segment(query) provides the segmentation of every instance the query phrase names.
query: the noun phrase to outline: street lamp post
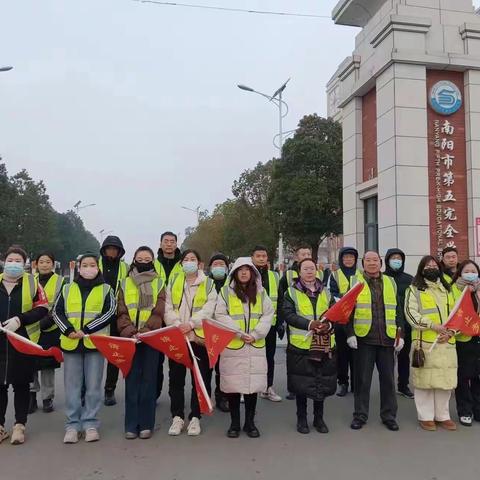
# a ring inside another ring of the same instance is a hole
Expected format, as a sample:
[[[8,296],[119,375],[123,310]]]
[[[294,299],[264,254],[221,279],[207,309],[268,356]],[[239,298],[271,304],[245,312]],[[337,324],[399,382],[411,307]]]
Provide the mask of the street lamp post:
[[[105,236],[113,232],[112,230],[106,231],[104,230],[106,229],[103,229],[99,231],[100,236],[101,240],[101,243],[103,243],[104,236]]]
[[[81,206],[79,205],[83,202],[80,200],[73,205],[73,209],[78,216],[79,210],[91,207],[96,205],[97,204],[93,203]]]
[[[200,205],[193,209],[185,206],[181,206],[181,208],[192,212],[196,213],[197,219],[197,225],[199,224],[200,220],[200,210],[201,206]]]

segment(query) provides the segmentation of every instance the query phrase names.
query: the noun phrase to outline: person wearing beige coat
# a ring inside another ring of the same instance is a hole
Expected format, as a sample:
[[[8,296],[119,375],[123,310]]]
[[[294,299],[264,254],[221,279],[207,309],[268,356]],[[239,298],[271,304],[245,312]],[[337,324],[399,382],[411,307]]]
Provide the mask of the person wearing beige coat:
[[[431,431],[436,430],[436,423],[448,430],[456,430],[456,424],[451,420],[449,410],[449,402],[452,391],[457,385],[457,358],[454,332],[444,328],[454,304],[453,297],[450,292],[450,286],[442,276],[440,264],[437,259],[431,256],[426,256],[420,262],[417,273],[411,286],[407,289],[405,303],[405,313],[406,319],[412,327],[412,345],[414,350],[422,349],[425,357],[423,364],[412,366],[415,401],[420,425],[423,429]]]
[[[257,394],[266,390],[267,384],[267,363],[265,351],[265,338],[270,329],[274,313],[273,304],[262,286],[260,274],[249,257],[240,257],[234,264],[226,284],[219,295],[215,312],[216,320],[237,331],[237,336],[222,353],[220,360],[220,375],[221,389],[228,397],[232,422],[227,434],[230,438],[238,438],[240,431],[240,395],[244,394],[245,404],[245,420],[244,431],[252,438],[257,438],[260,434],[254,422]]]

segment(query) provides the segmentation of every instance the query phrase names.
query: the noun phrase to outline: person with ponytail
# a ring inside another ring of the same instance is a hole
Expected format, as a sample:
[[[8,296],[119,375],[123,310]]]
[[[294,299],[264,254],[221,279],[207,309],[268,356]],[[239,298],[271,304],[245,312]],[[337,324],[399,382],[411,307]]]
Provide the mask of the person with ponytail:
[[[117,319],[118,330],[121,337],[134,338],[140,333],[144,333],[161,328],[163,324],[165,308],[165,291],[163,279],[158,276],[154,267],[154,253],[148,246],[142,246],[137,249],[126,279],[120,282],[118,294]],[[125,381],[125,438],[132,440],[137,438],[146,439],[151,438],[155,423],[157,382],[157,373],[159,362],[159,352],[146,344],[138,343],[131,369]]]

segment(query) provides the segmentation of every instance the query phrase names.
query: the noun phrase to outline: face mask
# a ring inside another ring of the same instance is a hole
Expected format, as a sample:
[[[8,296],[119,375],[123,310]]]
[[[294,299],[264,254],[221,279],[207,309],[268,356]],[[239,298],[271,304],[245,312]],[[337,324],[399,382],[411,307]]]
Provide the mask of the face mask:
[[[475,283],[478,279],[479,277],[477,273],[464,273],[463,272],[462,277],[466,282],[472,283]]]
[[[148,271],[153,270],[154,266],[153,267],[153,262],[143,263],[135,261],[134,264],[135,267],[139,273],[140,273]]]
[[[389,262],[389,266],[394,270],[400,270],[403,264],[403,261],[400,259],[390,259]]]
[[[435,268],[425,268],[423,272],[423,276],[428,280],[433,282],[437,281],[440,276],[440,272],[439,269]]]
[[[81,277],[85,278],[83,279],[91,280],[97,277],[99,271],[98,268],[94,267],[83,267],[85,268],[80,268],[79,272]]]
[[[15,278],[19,278],[23,275],[24,271],[24,265],[23,263],[15,262],[6,262],[4,266],[4,272],[8,277]]]
[[[211,272],[214,279],[219,280],[225,278],[227,271],[226,273],[226,268],[221,266],[216,266],[218,267],[212,267]]]
[[[196,262],[191,262],[187,261],[182,264],[183,271],[187,274],[192,274],[197,272],[198,270],[198,263]]]

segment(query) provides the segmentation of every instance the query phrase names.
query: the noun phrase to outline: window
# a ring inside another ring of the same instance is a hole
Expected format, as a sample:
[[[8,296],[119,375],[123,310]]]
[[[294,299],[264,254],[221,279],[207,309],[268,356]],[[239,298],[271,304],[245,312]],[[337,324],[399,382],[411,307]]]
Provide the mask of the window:
[[[378,251],[378,204],[377,197],[375,196],[364,200],[365,238],[365,251],[373,250],[374,251]]]

